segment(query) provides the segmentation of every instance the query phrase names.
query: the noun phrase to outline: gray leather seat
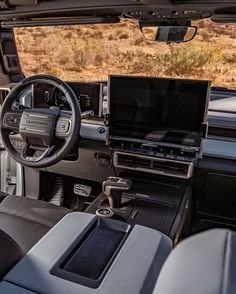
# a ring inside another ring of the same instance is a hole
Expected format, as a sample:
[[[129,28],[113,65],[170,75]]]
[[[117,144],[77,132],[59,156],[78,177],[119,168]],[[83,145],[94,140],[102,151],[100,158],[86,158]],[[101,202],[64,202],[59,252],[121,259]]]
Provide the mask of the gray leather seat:
[[[13,196],[9,195],[4,198],[1,193],[0,198],[4,199],[0,204],[0,277],[2,277],[18,260],[42,238],[62,217],[70,211],[70,210],[38,200],[35,200],[23,197]]]
[[[228,230],[218,229],[211,230],[193,236],[180,243],[169,256],[162,269],[155,287],[154,294],[206,294],[232,294],[236,293],[236,280],[235,276],[236,270],[236,233]]]

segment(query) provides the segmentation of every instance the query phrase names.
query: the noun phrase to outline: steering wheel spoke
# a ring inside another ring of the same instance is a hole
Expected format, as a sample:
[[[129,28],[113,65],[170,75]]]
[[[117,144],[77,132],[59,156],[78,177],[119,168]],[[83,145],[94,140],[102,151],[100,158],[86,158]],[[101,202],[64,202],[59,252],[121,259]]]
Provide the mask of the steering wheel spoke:
[[[49,156],[52,151],[53,151],[54,147],[55,146],[51,146],[47,148],[43,152],[40,156],[36,156],[35,151],[37,150],[32,150],[34,149],[30,148],[30,144],[26,143],[24,148],[21,150],[20,155],[22,159],[31,162],[39,162]]]
[[[11,131],[17,133],[19,132],[20,122],[21,122],[22,112],[6,112],[4,115],[2,124],[4,129],[10,130]]]

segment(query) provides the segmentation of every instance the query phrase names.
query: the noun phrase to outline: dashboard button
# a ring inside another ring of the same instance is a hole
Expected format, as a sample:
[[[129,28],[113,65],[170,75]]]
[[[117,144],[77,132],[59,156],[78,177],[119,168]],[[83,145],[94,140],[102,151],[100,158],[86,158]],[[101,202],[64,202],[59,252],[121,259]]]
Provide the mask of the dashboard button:
[[[105,154],[97,154],[96,157],[96,162],[97,166],[102,167],[110,167],[111,165],[111,157],[109,155]]]

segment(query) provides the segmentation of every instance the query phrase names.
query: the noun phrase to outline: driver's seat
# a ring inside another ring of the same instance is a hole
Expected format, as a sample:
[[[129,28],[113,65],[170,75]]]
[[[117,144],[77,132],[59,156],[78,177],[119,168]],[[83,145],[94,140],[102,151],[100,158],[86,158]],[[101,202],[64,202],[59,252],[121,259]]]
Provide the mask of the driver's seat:
[[[4,276],[16,262],[44,236],[63,216],[67,214],[70,210],[42,201],[21,197],[8,195],[1,192],[0,195],[0,265],[0,278]]]

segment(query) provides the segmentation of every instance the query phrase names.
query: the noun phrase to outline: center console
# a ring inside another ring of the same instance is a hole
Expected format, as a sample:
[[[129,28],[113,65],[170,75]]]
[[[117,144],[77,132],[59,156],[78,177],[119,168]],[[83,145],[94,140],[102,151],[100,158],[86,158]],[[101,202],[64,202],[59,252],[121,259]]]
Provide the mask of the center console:
[[[100,218],[94,215],[83,213],[76,212],[68,214],[33,247],[16,265],[4,278],[0,285],[0,293],[6,293],[17,294],[21,293],[28,294],[32,293],[45,294],[63,294],[67,293],[74,294],[111,294],[109,293],[118,294],[122,293],[137,294],[142,293],[151,294],[153,290],[161,268],[166,258],[171,251],[172,243],[168,237],[154,230],[140,226],[131,227],[130,225],[109,219]]]
[[[134,178],[130,175],[129,179],[125,178],[109,177],[103,184],[104,189],[100,196],[90,205],[87,211],[96,214],[105,218],[109,218],[121,221],[133,226],[140,225],[154,229],[167,235],[175,242],[177,241],[183,225],[183,222],[186,218],[191,202],[191,187],[178,183],[170,183],[162,181]],[[128,185],[126,184],[129,188],[123,189],[122,184],[119,191],[119,182],[123,182],[128,180]],[[109,186],[109,191],[105,188]]]

